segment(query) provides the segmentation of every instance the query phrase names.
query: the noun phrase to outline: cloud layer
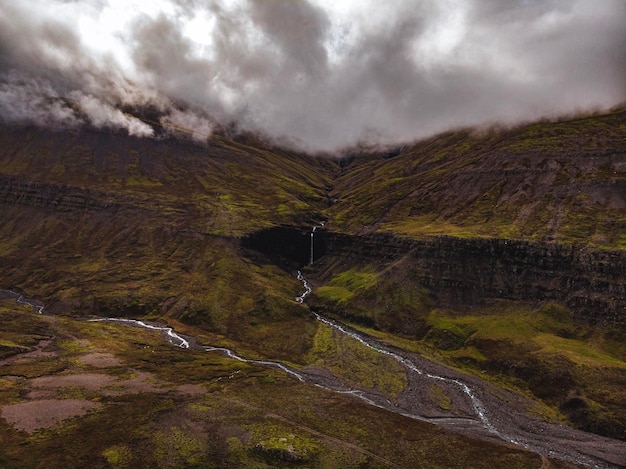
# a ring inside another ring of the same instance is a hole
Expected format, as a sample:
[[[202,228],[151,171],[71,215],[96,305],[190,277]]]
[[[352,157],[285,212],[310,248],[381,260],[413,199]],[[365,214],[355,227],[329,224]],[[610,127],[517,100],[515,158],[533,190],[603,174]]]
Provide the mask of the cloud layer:
[[[626,3],[622,0],[366,0],[352,1],[314,0],[153,0],[21,0],[0,2],[0,120],[60,127],[93,126],[127,130],[129,134],[148,137],[163,129],[174,132],[184,131],[201,141],[218,125],[259,133],[282,144],[313,152],[333,152],[358,144],[392,144],[417,139],[452,127],[504,123],[606,107],[626,102]],[[136,117],[146,110],[162,125]]]

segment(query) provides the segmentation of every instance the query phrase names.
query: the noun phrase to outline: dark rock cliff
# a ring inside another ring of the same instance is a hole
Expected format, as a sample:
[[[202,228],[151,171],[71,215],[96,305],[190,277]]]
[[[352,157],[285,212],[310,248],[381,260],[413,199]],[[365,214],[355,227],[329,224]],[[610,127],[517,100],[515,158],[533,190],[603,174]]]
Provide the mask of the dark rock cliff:
[[[0,203],[11,205],[23,205],[46,208],[51,208],[61,211],[101,210],[118,206],[111,197],[97,191],[62,185],[49,184],[20,180],[8,177],[0,177]]]
[[[311,261],[311,247],[314,247],[313,258],[317,259],[325,254],[325,246],[322,238],[318,235],[322,231],[318,231],[312,238],[311,229],[288,226],[277,226],[249,234],[241,239],[241,244],[245,249],[262,252],[271,262],[287,270],[300,268]]]
[[[419,283],[430,291],[437,306],[464,309],[485,304],[492,300],[503,299],[539,303],[553,300],[568,306],[576,316],[592,322],[626,323],[626,251],[608,251],[552,243],[497,239],[465,239],[449,237],[436,237],[426,240],[415,240],[384,234],[353,236],[323,230],[318,236],[327,256],[381,262],[390,262],[409,255],[417,267]]]

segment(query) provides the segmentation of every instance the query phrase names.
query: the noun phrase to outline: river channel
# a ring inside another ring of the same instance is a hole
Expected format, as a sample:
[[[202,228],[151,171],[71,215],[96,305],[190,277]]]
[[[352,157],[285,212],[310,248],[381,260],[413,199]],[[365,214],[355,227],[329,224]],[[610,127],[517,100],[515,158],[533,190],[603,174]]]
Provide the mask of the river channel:
[[[512,393],[507,400],[501,390],[494,392],[489,385],[477,378],[464,375],[406,351],[386,346],[338,321],[327,318],[311,310],[312,316],[320,323],[356,341],[361,345],[393,359],[405,368],[409,384],[403,398],[393,403],[383,394],[373,389],[357,388],[344,383],[329,372],[321,374],[306,368],[300,369],[277,361],[249,359],[241,356],[234,350],[220,346],[200,345],[195,339],[179,334],[169,327],[134,319],[114,318],[88,318],[93,322],[113,322],[160,332],[172,344],[182,349],[192,349],[221,354],[234,360],[250,364],[278,369],[295,379],[333,392],[350,395],[368,404],[411,418],[428,422],[479,438],[501,441],[521,447],[541,455],[563,460],[585,467],[603,469],[624,467],[620,461],[626,461],[626,451],[622,442],[575,430],[563,425],[541,421],[521,407],[513,404]],[[446,389],[453,398],[454,410],[448,415],[439,415],[425,404],[425,389],[430,381]],[[0,290],[0,298],[13,298],[19,304],[31,306],[36,313],[44,314],[44,303],[9,290]],[[303,292],[294,300],[306,306],[306,298],[313,290],[299,270],[296,275],[303,285]]]

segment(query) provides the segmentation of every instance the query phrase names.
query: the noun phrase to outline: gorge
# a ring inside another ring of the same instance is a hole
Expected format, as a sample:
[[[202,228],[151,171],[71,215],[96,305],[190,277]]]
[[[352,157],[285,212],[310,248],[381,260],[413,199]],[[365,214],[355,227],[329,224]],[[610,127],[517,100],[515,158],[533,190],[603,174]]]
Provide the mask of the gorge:
[[[537,304],[553,301],[566,305],[580,319],[595,323],[624,325],[626,320],[626,286],[624,279],[625,252],[601,250],[586,246],[570,246],[552,242],[540,242],[500,239],[468,239],[440,236],[431,239],[417,240],[385,233],[375,233],[356,236],[322,229],[315,236],[315,256],[343,259],[346,264],[352,260],[389,264],[409,256],[419,271],[418,284],[429,291],[437,307],[465,309],[482,306],[492,300],[509,300],[531,302]],[[303,256],[297,254],[305,245],[306,231],[285,226],[252,233],[242,240],[242,246],[262,252],[275,261],[286,266],[302,264]]]

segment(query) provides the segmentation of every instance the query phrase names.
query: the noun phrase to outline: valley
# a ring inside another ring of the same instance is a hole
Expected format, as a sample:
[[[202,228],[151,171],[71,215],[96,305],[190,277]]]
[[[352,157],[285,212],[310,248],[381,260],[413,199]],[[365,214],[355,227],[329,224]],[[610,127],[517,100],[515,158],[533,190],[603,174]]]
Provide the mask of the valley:
[[[624,392],[626,381],[626,283],[624,246],[626,194],[625,111],[480,133],[460,130],[390,152],[372,151],[338,160],[314,157],[276,148],[251,136],[215,135],[205,146],[171,139],[150,140],[86,130],[71,132],[5,127],[0,130],[1,289],[16,291],[0,300],[2,328],[0,394],[3,434],[0,467],[289,467],[469,467],[601,467],[626,467]],[[23,415],[42,412],[41,404],[60,411],[29,424]],[[16,301],[21,293],[44,305],[44,315]],[[168,344],[154,328],[168,325],[180,339]],[[53,450],[70,437],[77,442],[69,453]],[[85,318],[115,318],[113,322],[89,321]]]

